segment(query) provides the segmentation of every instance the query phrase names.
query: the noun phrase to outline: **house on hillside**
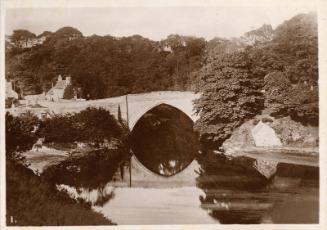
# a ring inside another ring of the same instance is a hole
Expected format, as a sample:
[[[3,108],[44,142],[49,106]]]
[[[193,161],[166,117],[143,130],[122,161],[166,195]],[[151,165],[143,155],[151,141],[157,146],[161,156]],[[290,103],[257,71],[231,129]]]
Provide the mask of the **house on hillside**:
[[[21,48],[28,48],[35,47],[33,46],[44,44],[42,43],[46,40],[46,36],[43,36],[39,37],[33,38],[26,40],[22,40],[18,42],[18,46]]]
[[[28,105],[33,105],[38,104],[38,101],[46,100],[46,95],[44,91],[42,94],[32,95],[28,95],[24,96],[25,104]]]
[[[9,98],[19,99],[17,98],[19,97],[17,92],[14,91],[12,84],[12,82],[8,81],[10,82],[6,81],[6,99]]]
[[[20,38],[19,40],[13,41],[11,36],[6,35],[5,39],[8,44],[21,48],[30,48],[39,45],[43,44],[46,40],[51,34],[51,32],[47,31],[46,31],[41,34],[35,37],[25,38]]]
[[[56,101],[60,101],[58,100],[63,99],[65,90],[71,83],[71,77],[66,77],[64,81],[61,75],[59,75],[56,83],[46,94],[45,96],[47,100]]]

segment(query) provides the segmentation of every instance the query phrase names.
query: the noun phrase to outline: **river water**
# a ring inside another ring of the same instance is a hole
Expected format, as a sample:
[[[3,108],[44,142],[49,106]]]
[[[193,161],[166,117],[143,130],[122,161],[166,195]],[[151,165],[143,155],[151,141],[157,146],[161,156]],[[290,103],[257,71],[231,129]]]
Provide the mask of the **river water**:
[[[114,192],[116,196],[101,207],[94,207],[95,210],[101,212],[107,217],[118,224],[204,224],[227,223],[314,223],[318,222],[318,202],[315,189],[311,189],[299,191],[277,192],[265,194],[256,194],[247,192],[241,193],[223,190],[211,191],[218,197],[226,196],[226,198],[214,201],[205,205],[201,204],[199,197],[203,196],[204,192],[195,187],[186,187],[182,188],[159,189],[151,188],[117,188]],[[260,201],[261,196],[267,196],[265,201]]]
[[[185,187],[154,187],[150,188],[138,187],[113,187],[109,185],[101,193],[97,190],[79,192],[74,194],[94,203],[93,209],[104,214],[107,218],[120,225],[139,224],[233,224],[284,223],[318,223],[319,215],[319,189],[318,182],[317,169],[299,167],[295,168],[284,165],[271,180],[264,182],[250,174],[244,174],[240,175],[230,172],[224,175],[220,173],[200,176],[193,179],[197,180],[197,186]],[[95,205],[96,200],[110,193],[110,199],[101,204]],[[287,172],[285,177],[285,168],[291,168],[292,173]],[[76,189],[67,187],[71,194]]]

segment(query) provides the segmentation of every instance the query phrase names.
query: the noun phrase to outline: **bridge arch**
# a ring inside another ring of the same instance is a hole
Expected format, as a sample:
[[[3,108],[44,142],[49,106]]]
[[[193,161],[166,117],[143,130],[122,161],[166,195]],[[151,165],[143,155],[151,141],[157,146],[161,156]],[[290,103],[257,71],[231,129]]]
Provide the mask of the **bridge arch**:
[[[197,120],[197,116],[192,112],[190,113],[189,109],[186,107],[181,106],[177,106],[173,103],[165,102],[157,102],[146,107],[141,110],[136,114],[133,114],[130,119],[129,123],[129,127],[132,132],[134,128],[138,121],[147,113],[151,110],[161,105],[166,105],[174,108],[186,115],[193,121],[193,123]]]
[[[198,149],[198,135],[193,129],[194,121],[190,115],[179,109],[166,103],[157,103],[148,108],[147,110],[136,122],[131,133],[131,145],[135,159],[135,163],[141,164],[146,168],[153,173],[158,174],[159,177],[170,177],[180,173],[189,166],[194,159]]]

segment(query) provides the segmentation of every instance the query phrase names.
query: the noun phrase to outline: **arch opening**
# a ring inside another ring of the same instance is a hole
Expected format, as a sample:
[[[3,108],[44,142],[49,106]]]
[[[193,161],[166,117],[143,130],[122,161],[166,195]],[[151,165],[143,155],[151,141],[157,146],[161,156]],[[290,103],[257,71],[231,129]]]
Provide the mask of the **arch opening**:
[[[162,103],[147,111],[136,123],[131,134],[131,146],[136,158],[149,170],[159,175],[167,177],[175,175],[185,169],[194,159],[196,154],[199,149],[198,137],[197,133],[193,131],[193,122],[191,118],[182,111],[170,105]]]

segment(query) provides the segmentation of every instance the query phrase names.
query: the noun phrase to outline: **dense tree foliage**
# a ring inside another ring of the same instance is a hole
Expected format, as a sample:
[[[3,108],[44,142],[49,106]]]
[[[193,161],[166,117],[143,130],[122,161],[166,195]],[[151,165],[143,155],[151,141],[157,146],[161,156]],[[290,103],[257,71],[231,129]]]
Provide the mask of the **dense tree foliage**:
[[[48,90],[55,81],[58,74],[68,74],[72,76],[73,87],[81,89],[81,97],[86,98],[101,98],[126,94],[160,90],[179,90],[192,89],[197,76],[193,73],[202,66],[202,61],[205,51],[205,39],[172,35],[165,40],[158,42],[149,40],[138,35],[127,37],[118,38],[110,36],[97,36],[83,37],[79,31],[70,27],[65,27],[48,35],[46,40],[43,44],[27,49],[6,49],[6,77],[15,81],[25,95],[38,93]]]
[[[12,35],[11,37],[11,41],[16,44],[20,46],[19,42],[21,42],[25,43],[26,46],[28,41],[28,40],[34,38],[36,38],[36,36],[35,34],[30,32],[31,31],[25,30],[20,29],[18,30],[14,30]]]
[[[31,149],[33,145],[37,139],[36,131],[39,124],[38,118],[33,115],[29,113],[25,114],[20,117],[16,117],[6,112],[6,119],[5,117],[6,127],[6,157],[8,160],[12,160],[16,161],[21,159],[20,153],[27,150]]]
[[[114,139],[125,140],[128,134],[128,129],[123,123],[119,123],[110,112],[102,108],[90,108],[90,107],[78,113],[71,114],[57,115],[45,119],[41,122],[39,130],[39,136],[44,137],[46,142],[68,143],[72,143],[76,141],[88,143],[95,146],[99,146]]]
[[[258,69],[260,68],[264,69],[265,77],[265,95],[267,108],[273,108],[272,114],[280,116],[290,115],[293,119],[306,124],[318,125],[319,110],[318,105],[319,100],[318,95],[318,44],[317,21],[316,15],[312,13],[310,14],[300,14],[285,22],[276,28],[274,39],[259,50],[255,49],[253,53],[256,55],[255,60]],[[272,92],[278,89],[280,94],[276,97]],[[274,73],[277,70],[278,74]]]
[[[112,222],[108,220],[102,215],[91,210],[91,205],[80,199],[78,200],[71,199],[65,192],[59,191],[56,189],[55,185],[34,174],[33,171],[20,164],[14,162],[8,161],[6,170],[7,180],[6,187],[7,191],[6,216],[8,225],[23,226],[35,226],[82,225],[105,225],[112,224]]]
[[[263,109],[264,103],[263,95],[260,91],[262,84],[262,80],[250,71],[252,63],[246,52],[236,52],[219,56],[204,68],[201,73],[202,87],[201,85],[202,93],[201,98],[195,101],[197,112],[200,113],[200,118],[196,124],[196,129],[201,133],[201,141],[207,144],[219,144],[229,136],[234,128],[242,124],[245,119],[252,117],[259,113]]]
[[[202,141],[217,147],[230,135],[231,131],[245,120],[251,118],[262,111],[274,116],[290,116],[294,119],[305,124],[317,125],[319,113],[318,104],[318,56],[317,23],[315,14],[301,14],[285,22],[276,28],[272,40],[263,41],[247,47],[233,46],[238,49],[228,49],[231,43],[219,39],[221,46],[214,46],[205,66],[199,71],[201,79],[200,86],[202,97],[196,101],[196,108],[201,117],[195,126],[200,132]],[[212,52],[218,48],[222,53]]]

